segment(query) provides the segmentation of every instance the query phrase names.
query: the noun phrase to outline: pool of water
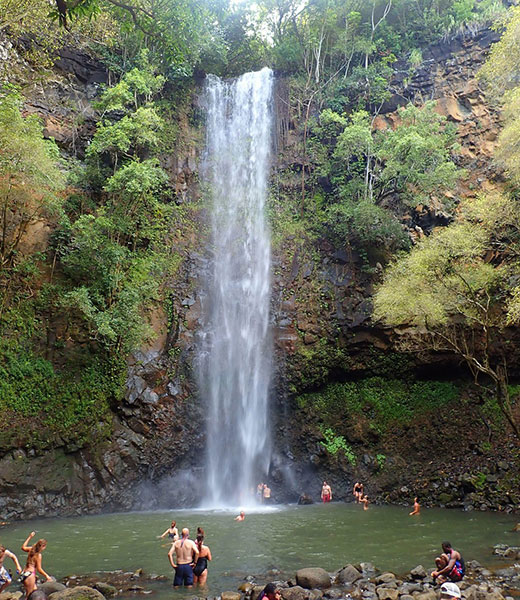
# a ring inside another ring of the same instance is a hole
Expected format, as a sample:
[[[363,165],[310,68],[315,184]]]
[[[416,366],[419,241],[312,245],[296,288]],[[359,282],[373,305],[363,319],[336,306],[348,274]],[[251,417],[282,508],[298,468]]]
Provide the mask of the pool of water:
[[[510,515],[437,509],[423,509],[421,516],[410,517],[405,507],[372,506],[366,511],[354,504],[332,503],[327,505],[283,506],[246,513],[245,522],[234,522],[236,512],[185,510],[112,514],[58,519],[46,519],[9,524],[0,529],[0,543],[16,553],[23,565],[25,554],[18,549],[31,530],[36,530],[36,539],[43,537],[49,541],[43,557],[43,565],[46,571],[57,578],[69,575],[115,570],[134,571],[142,567],[146,572],[173,576],[167,557],[169,544],[156,538],[169,526],[171,519],[176,519],[178,528],[188,527],[194,539],[197,526],[203,526],[213,556],[209,569],[208,586],[203,595],[215,595],[224,590],[234,590],[247,574],[261,574],[274,568],[283,572],[278,578],[293,576],[296,569],[308,566],[320,566],[331,572],[349,563],[371,561],[378,569],[404,572],[419,564],[433,568],[433,559],[439,553],[441,541],[448,540],[468,560],[475,559],[487,565],[493,564],[492,546],[497,543],[518,544],[520,534],[510,531],[518,519]],[[195,595],[172,590],[170,581],[155,585],[154,598],[177,598]]]

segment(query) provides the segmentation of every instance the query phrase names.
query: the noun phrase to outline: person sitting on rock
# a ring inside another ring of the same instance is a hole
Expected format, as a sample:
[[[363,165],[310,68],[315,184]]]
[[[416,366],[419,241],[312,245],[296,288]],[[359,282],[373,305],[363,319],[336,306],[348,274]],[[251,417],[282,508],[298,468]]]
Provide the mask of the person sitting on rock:
[[[441,585],[440,591],[441,593],[441,600],[446,600],[461,599],[461,592],[459,588],[455,583],[451,582],[446,582]]]
[[[257,600],[281,600],[281,593],[274,583],[268,583],[260,593]]]
[[[12,577],[3,564],[5,557],[12,559],[15,564],[17,572],[21,572],[21,566],[15,554],[6,549],[4,546],[0,546],[0,593],[4,591],[10,584],[12,580]]]
[[[460,553],[453,549],[450,542],[445,541],[442,544],[443,553],[435,559],[437,569],[430,574],[434,580],[441,584],[447,581],[456,582],[460,581],[463,579],[465,572],[465,566],[464,561]]]
[[[417,497],[415,497],[414,500],[413,511],[408,514],[411,516],[420,514],[420,508],[421,508]]]

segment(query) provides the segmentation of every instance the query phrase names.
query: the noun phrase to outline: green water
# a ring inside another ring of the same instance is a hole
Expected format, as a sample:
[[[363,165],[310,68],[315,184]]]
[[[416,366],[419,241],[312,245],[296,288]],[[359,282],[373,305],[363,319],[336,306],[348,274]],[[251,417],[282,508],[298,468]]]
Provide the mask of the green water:
[[[114,514],[63,519],[46,519],[8,525],[0,529],[0,542],[25,561],[25,554],[18,549],[31,529],[49,541],[43,556],[43,565],[46,571],[58,578],[68,575],[120,569],[130,572],[142,567],[146,572],[173,576],[166,556],[170,545],[156,538],[167,528],[172,518],[176,520],[178,528],[189,527],[193,539],[197,526],[202,526],[213,555],[209,568],[208,586],[203,595],[215,595],[224,590],[234,590],[247,574],[261,574],[271,569],[279,569],[283,573],[278,578],[293,576],[296,569],[307,566],[320,566],[331,572],[349,563],[370,561],[380,569],[404,572],[419,564],[433,568],[433,559],[439,553],[441,541],[448,540],[468,560],[475,559],[487,565],[493,563],[492,546],[497,543],[518,544],[520,535],[510,531],[518,519],[509,515],[424,508],[420,516],[410,517],[406,508],[371,506],[367,512],[352,504],[333,503],[328,505],[294,506],[275,507],[266,512],[247,513],[245,522],[234,522],[235,513],[182,510],[158,512]],[[170,581],[154,585],[154,598],[179,598],[187,594],[172,590]]]

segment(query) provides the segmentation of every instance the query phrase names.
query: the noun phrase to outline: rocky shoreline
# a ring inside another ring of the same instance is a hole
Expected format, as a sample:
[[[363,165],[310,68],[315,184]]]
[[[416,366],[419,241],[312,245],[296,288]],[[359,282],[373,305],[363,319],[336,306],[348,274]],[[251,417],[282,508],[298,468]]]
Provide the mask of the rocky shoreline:
[[[357,564],[348,564],[334,572],[328,572],[322,568],[316,567],[298,569],[292,578],[279,580],[280,572],[274,571],[254,576],[248,575],[236,590],[222,591],[219,596],[207,596],[202,589],[192,588],[190,600],[256,600],[266,583],[272,581],[279,587],[283,600],[416,600],[438,600],[440,596],[439,586],[435,584],[427,569],[421,565],[402,575],[389,572],[380,572],[370,561]],[[50,600],[108,600],[115,597],[128,598],[137,595],[152,595],[158,591],[158,585],[170,587],[170,578],[163,575],[148,574],[139,569],[134,572],[115,571],[67,577],[60,582],[51,582],[40,584],[38,589],[43,589]],[[489,569],[474,560],[466,562],[466,575],[463,581],[458,583],[464,600],[513,600],[520,595],[520,564],[513,562],[520,559],[520,547],[499,544],[494,547],[493,554],[507,561],[507,566],[495,565]],[[8,591],[0,594],[0,600],[21,600],[22,591]]]

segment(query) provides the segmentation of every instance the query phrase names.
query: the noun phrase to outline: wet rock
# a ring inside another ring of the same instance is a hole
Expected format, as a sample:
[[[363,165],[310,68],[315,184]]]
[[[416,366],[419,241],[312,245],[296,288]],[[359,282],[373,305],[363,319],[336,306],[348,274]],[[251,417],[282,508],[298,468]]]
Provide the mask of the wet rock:
[[[334,600],[338,599],[343,597],[344,593],[343,591],[337,588],[330,588],[324,592],[324,598],[328,598]]]
[[[425,578],[429,575],[428,574],[426,570],[422,565],[419,565],[410,571],[410,576],[412,580],[420,580]]]
[[[222,600],[241,600],[241,594],[238,592],[228,591],[222,592],[221,599]]]
[[[248,582],[243,582],[238,588],[239,591],[247,595],[250,595],[253,590],[255,586],[252,583]]]
[[[348,584],[353,583],[362,578],[362,575],[353,565],[349,564],[339,571],[336,576],[336,582],[342,584]]]
[[[284,600],[308,600],[310,591],[298,585],[292,587],[281,590],[281,595]]]
[[[398,600],[399,595],[399,591],[395,588],[383,587],[377,587],[376,592],[379,600]]]
[[[296,580],[298,585],[306,589],[321,588],[329,588],[331,585],[330,575],[322,568],[305,568],[297,571],[296,574]]]
[[[49,596],[53,600],[105,600],[103,595],[96,589],[86,586],[76,586],[78,587],[68,588],[62,591],[55,592]]]
[[[396,576],[394,574],[389,572],[385,572],[380,575],[376,578],[376,584],[384,584],[395,581],[396,580]]]
[[[92,585],[92,587],[97,590],[101,593],[107,598],[112,597],[116,595],[118,591],[116,587],[105,582],[99,581]]]
[[[376,572],[376,568],[373,563],[369,562],[363,562],[361,563],[360,564],[360,568],[362,573],[364,577],[371,577],[375,576]]]
[[[0,593],[0,600],[20,600],[24,594],[20,591],[6,591],[8,592],[4,592]]]
[[[324,594],[322,590],[318,589],[311,589],[309,593],[309,600],[320,600],[323,596]]]
[[[65,585],[59,582],[55,581],[48,581],[41,584],[38,584],[38,588],[44,591],[47,596],[49,596],[54,593],[67,589]]]

